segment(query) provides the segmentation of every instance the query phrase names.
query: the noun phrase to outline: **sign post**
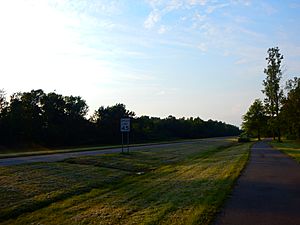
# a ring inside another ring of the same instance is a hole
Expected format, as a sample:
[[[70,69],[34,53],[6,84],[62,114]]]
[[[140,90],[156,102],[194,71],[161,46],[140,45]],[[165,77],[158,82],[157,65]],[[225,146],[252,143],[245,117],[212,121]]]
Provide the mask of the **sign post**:
[[[121,118],[120,123],[120,130],[122,134],[122,154],[124,151],[124,140],[123,133],[126,132],[127,134],[127,153],[129,153],[129,140],[130,124],[130,118]]]

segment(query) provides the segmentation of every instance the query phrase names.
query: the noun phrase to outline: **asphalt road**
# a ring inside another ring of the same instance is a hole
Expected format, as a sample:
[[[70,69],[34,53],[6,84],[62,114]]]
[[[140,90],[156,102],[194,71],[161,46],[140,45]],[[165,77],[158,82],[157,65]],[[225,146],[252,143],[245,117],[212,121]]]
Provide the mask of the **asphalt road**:
[[[120,148],[114,148],[112,149],[98,150],[73,152],[63,153],[44,155],[26,156],[22,157],[6,158],[0,159],[0,166],[6,166],[38,162],[52,162],[64,160],[64,159],[69,158],[83,156],[88,156],[101,154],[116,153],[120,152],[123,150]],[[173,143],[149,145],[138,146],[134,147],[130,147],[130,151],[136,151],[141,150],[146,148],[150,148],[154,149],[163,147],[174,146],[184,145],[187,144],[201,142],[214,142],[219,140],[220,141],[231,137],[221,137],[219,138],[211,138],[199,139],[190,141],[186,141]],[[127,151],[126,147],[124,150]]]
[[[259,142],[252,147],[250,160],[245,170],[239,179],[236,186],[233,191],[232,195],[227,201],[223,210],[216,219],[215,225],[290,225],[300,225],[300,165],[295,161],[286,155],[270,147],[267,142]]]

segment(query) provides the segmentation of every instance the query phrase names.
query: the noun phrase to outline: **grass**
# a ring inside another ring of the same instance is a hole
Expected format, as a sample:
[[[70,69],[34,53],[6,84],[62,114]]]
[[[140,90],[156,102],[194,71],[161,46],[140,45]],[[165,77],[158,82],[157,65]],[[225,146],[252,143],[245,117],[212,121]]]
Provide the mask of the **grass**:
[[[247,161],[251,143],[237,144],[231,140],[220,140],[218,141],[205,141],[158,148],[146,148],[140,151],[134,151],[128,154],[112,154],[75,158],[56,163],[38,163],[25,165],[5,167],[0,167],[0,220],[4,224],[153,224],[209,224],[226,197]]]
[[[300,141],[290,140],[285,140],[282,142],[272,141],[271,144],[274,147],[287,154],[293,158],[298,162],[300,163]]]
[[[42,146],[36,145],[31,146],[33,147],[21,148],[5,148],[0,146],[0,159],[3,158],[21,157],[25,156],[44,155],[62,153],[85,151],[102,150],[114,148],[120,148],[123,146],[121,145],[109,145],[97,146],[75,147],[71,148],[71,147],[67,148],[53,149]],[[204,140],[206,139],[177,139],[179,140],[164,141],[160,141],[148,143],[130,144],[129,147],[138,146],[155,145],[173,143],[186,142]]]
[[[81,151],[86,151],[99,150],[111,148],[117,148],[121,146],[119,145],[111,145],[107,146],[99,146],[87,147],[73,148],[69,148],[53,149],[41,146],[36,146],[28,148],[4,148],[0,149],[0,158],[23,157],[21,156],[23,156],[44,155],[49,154],[63,153]]]

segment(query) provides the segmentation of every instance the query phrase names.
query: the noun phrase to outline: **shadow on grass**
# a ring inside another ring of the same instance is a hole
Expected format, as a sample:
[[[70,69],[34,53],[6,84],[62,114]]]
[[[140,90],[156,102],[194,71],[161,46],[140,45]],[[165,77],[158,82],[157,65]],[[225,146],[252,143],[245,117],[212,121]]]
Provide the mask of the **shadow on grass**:
[[[17,217],[24,213],[33,212],[36,210],[46,207],[55,202],[62,201],[66,199],[70,198],[74,196],[83,194],[88,193],[92,190],[95,189],[108,189],[112,186],[116,185],[124,179],[124,178],[108,183],[100,182],[99,184],[97,181],[86,186],[79,187],[65,191],[65,192],[54,191],[54,193],[48,193],[46,197],[43,199],[38,200],[33,198],[25,200],[19,205],[17,205],[0,210],[0,222]]]
[[[174,180],[155,185],[150,185],[146,183],[140,184],[138,189],[131,187],[137,183],[125,187],[120,187],[117,191],[119,201],[108,201],[113,207],[106,210],[110,212],[110,218],[106,223],[117,224],[125,224],[130,223],[145,224],[208,224],[222,204],[226,197],[230,192],[234,181],[233,177],[225,179],[204,179],[184,181],[182,180]],[[86,218],[90,217],[89,211],[94,208],[97,208],[102,201],[102,197],[100,197],[93,206],[89,204],[88,210],[81,212]],[[89,221],[97,223],[97,219],[103,222],[101,218],[105,218],[105,211],[102,215],[100,211],[97,218],[93,218]],[[118,216],[122,218],[121,222]]]

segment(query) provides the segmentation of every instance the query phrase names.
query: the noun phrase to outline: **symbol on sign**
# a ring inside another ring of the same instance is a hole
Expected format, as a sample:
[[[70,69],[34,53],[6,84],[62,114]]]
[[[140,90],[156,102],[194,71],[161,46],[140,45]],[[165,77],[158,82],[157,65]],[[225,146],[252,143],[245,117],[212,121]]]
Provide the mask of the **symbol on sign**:
[[[121,124],[120,128],[121,132],[130,132],[130,119],[128,118],[122,118],[121,121],[120,125]]]

